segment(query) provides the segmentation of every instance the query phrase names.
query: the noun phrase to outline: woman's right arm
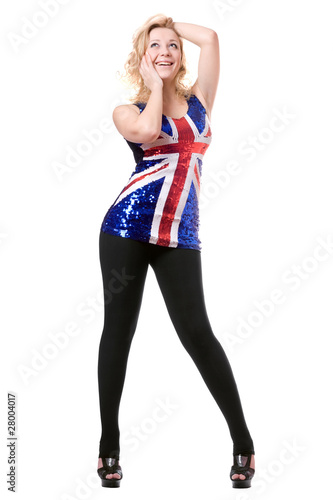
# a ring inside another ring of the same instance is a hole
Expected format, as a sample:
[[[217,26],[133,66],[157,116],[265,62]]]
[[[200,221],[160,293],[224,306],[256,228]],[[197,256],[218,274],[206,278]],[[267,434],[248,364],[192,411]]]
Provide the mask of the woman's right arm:
[[[153,142],[159,137],[162,124],[163,98],[163,82],[154,68],[149,53],[146,54],[141,61],[140,72],[144,80],[145,85],[152,90],[144,110],[140,113],[130,105],[121,105],[116,107],[113,112],[113,120],[117,129],[123,137],[129,141],[137,143]]]

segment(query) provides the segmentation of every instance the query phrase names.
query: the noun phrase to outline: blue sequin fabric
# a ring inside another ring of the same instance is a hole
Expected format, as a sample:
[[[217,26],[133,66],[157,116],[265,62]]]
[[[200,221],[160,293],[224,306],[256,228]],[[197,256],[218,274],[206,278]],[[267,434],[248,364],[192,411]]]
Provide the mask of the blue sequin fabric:
[[[106,213],[101,226],[103,232],[157,245],[201,250],[201,242],[199,238],[199,198],[203,156],[210,144],[212,137],[209,119],[201,101],[192,93],[188,100],[188,111],[184,117],[177,119],[162,115],[162,126],[159,138],[151,143],[134,143],[126,140],[133,153],[136,165],[126,185]],[[137,103],[141,113],[145,109],[146,103]]]

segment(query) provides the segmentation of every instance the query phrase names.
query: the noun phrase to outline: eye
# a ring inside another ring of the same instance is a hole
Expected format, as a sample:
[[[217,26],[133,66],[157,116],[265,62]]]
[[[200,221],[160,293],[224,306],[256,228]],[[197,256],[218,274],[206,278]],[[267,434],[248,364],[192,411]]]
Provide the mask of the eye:
[[[156,45],[158,45],[158,43],[156,42],[152,43],[150,46],[151,48]],[[176,43],[173,43],[169,44],[175,46],[175,48],[179,48],[178,47]]]

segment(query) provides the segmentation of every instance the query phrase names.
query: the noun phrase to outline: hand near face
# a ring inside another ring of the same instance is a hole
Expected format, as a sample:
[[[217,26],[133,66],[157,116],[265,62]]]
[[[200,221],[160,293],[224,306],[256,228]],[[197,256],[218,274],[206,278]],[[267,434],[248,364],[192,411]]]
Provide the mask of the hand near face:
[[[139,71],[143,79],[146,86],[151,90],[158,85],[163,87],[163,80],[162,80],[154,67],[150,54],[147,51],[142,58],[140,66]]]

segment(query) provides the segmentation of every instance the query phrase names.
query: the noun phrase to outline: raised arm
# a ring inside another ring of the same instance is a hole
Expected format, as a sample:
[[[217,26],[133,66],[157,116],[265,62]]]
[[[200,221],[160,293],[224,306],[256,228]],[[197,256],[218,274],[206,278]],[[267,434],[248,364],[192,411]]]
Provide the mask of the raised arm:
[[[217,34],[214,30],[195,24],[179,22],[175,22],[174,27],[181,37],[191,42],[200,47],[200,53],[198,67],[198,76],[193,88],[194,93],[198,87],[205,99],[207,106],[207,111],[210,113],[212,109],[216,94],[218,85],[220,69],[219,38]]]

